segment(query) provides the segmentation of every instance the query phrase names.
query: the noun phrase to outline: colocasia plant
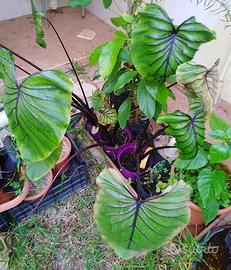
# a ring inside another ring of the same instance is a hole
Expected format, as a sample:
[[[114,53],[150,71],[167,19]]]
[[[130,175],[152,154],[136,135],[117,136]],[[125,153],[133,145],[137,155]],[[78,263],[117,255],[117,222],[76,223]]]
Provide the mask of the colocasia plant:
[[[174,147],[178,149],[179,156],[172,166],[181,167],[184,173],[191,168],[194,182],[183,183],[180,178],[172,182],[173,175],[167,184],[160,175],[151,181],[156,183],[155,189],[159,194],[143,196],[144,187],[140,171],[139,164],[136,168],[138,172],[138,178],[136,182],[131,184],[124,179],[115,171],[106,169],[97,179],[100,189],[95,207],[95,216],[98,227],[103,237],[116,251],[122,258],[127,258],[161,246],[189,223],[189,209],[187,205],[191,191],[190,184],[193,188],[193,198],[197,198],[203,210],[204,219],[206,224],[215,218],[219,207],[226,207],[229,201],[228,183],[226,173],[218,163],[230,156],[229,128],[225,127],[222,133],[215,124],[215,131],[211,132],[211,136],[216,136],[221,142],[211,145],[205,141],[205,121],[210,118],[212,112],[219,98],[219,87],[217,67],[219,60],[209,69],[191,61],[201,44],[215,39],[215,33],[191,17],[176,27],[161,6],[154,4],[148,4],[139,13],[130,15],[125,14],[112,20],[112,24],[124,28],[124,32],[115,31],[115,38],[94,49],[89,57],[90,66],[98,62],[99,68],[99,75],[104,78],[105,82],[101,92],[97,89],[97,97],[102,101],[97,103],[97,109],[99,117],[105,109],[113,111],[114,121],[118,121],[121,128],[126,127],[128,122],[132,120],[139,121],[142,114],[150,120],[154,120],[164,127],[164,132],[168,135],[174,137],[176,142]],[[189,102],[189,111],[185,112],[178,110],[169,114],[163,114],[167,109],[168,97],[174,97],[171,81],[181,86]],[[113,102],[109,103],[112,95],[121,96],[118,110]],[[219,160],[215,160],[218,152],[222,152]],[[145,176],[146,181],[150,181],[151,177]],[[157,149],[151,149],[150,154]]]
[[[120,163],[119,157],[124,145],[117,146],[113,138],[115,134],[126,136],[125,150],[132,149],[132,153],[124,155],[123,164],[128,161],[132,164],[133,174],[127,180],[117,169],[106,169],[96,178],[99,189],[94,209],[97,226],[103,238],[124,259],[137,256],[158,248],[170,240],[186,227],[190,220],[190,209],[187,205],[192,192],[194,201],[202,207],[206,224],[214,219],[220,207],[226,207],[229,202],[228,177],[220,162],[229,159],[231,154],[230,127],[224,122],[217,119],[212,112],[219,98],[219,89],[217,65],[218,61],[209,69],[192,61],[195,54],[201,45],[216,38],[215,33],[192,17],[176,26],[163,8],[156,4],[147,4],[137,12],[138,2],[133,1],[128,13],[111,19],[112,23],[121,30],[116,30],[112,39],[94,49],[89,56],[89,65],[98,64],[98,73],[96,77],[104,80],[103,89],[97,89],[92,96],[93,111],[88,105],[87,100],[82,101],[79,97],[71,93],[72,83],[62,71],[45,71],[30,76],[19,85],[14,76],[14,66],[12,56],[4,50],[0,51],[1,62],[0,69],[0,77],[5,81],[4,104],[12,132],[15,136],[21,156],[27,167],[27,173],[33,173],[35,166],[40,175],[44,170],[44,164],[53,163],[61,139],[69,121],[70,103],[80,111],[87,121],[86,128],[90,127],[91,135],[98,139],[107,153],[114,145],[115,162]],[[167,113],[168,97],[174,98],[173,87],[176,84],[180,85],[189,101],[188,113],[178,110],[172,113]],[[42,47],[46,46],[41,25],[42,15],[33,9],[37,35],[37,41]],[[178,158],[173,162],[167,158],[160,157],[157,150],[177,148]],[[212,130],[209,135],[218,141],[212,145],[205,141],[205,122],[209,117]],[[172,145],[163,145],[156,147],[154,141],[159,135],[170,136]],[[149,129],[149,121],[154,121],[162,126],[153,136]],[[69,0],[72,6],[87,6],[91,1]],[[112,1],[102,1],[107,8]],[[170,178],[169,173],[171,166],[175,169]],[[120,167],[122,173],[127,176],[127,171]],[[50,113],[44,117],[44,109]],[[139,132],[134,132],[136,126]],[[105,145],[109,140],[111,145]],[[50,134],[54,135],[49,141]],[[154,154],[159,157],[155,160]],[[129,129],[133,130],[131,135]]]

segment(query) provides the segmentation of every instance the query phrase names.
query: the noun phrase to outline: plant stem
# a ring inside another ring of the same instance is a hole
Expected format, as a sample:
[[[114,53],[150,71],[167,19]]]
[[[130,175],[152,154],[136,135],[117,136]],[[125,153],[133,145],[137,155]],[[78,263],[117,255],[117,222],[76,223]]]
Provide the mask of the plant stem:
[[[76,77],[80,87],[82,93],[86,104],[89,109],[89,105],[83,88],[81,82],[74,66],[72,61],[66,48],[61,38],[53,24],[52,24],[50,20],[49,20],[45,17],[43,17],[44,20],[48,22],[54,31],[64,51],[72,67],[74,73]]]
[[[12,50],[1,44],[0,43],[0,47],[1,47],[11,52],[11,53],[19,58],[30,65],[36,69],[40,71],[42,71],[42,69],[28,60],[23,57],[17,53]]]

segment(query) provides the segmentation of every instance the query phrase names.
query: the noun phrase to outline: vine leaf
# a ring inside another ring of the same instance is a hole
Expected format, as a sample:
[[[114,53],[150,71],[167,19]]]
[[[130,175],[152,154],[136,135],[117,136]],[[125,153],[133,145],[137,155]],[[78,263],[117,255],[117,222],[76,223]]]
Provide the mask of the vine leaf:
[[[174,26],[172,21],[164,10],[159,6],[155,4],[148,4],[139,15],[139,21],[132,33],[131,43],[132,47],[132,59],[135,66],[139,73],[144,77],[152,77],[165,79],[174,73],[179,65],[192,59],[201,44],[213,40],[215,37],[215,33],[204,25],[195,21],[195,17],[191,17],[178,26]]]
[[[172,113],[160,116],[157,120],[157,123],[160,124],[166,123],[169,125],[166,129],[166,133],[176,138],[176,147],[181,150],[180,157],[178,158],[187,160],[195,158],[199,150],[203,150],[205,133],[205,116],[204,107],[200,100],[201,99],[196,99],[190,103],[190,109],[189,114],[187,114],[178,110]]]
[[[221,87],[219,87],[218,76],[218,70],[217,66],[219,62],[218,60],[213,67],[209,70],[205,67],[201,65],[198,65],[192,61],[185,63],[181,64],[177,69],[176,74],[176,79],[179,85],[183,87],[185,93],[190,99],[199,98],[203,101],[206,112],[209,116],[211,114],[220,97],[220,93]]]
[[[35,5],[34,0],[31,0],[32,13],[33,19],[35,25],[36,33],[36,40],[37,44],[43,48],[46,48],[46,44],[44,36],[44,32],[42,26],[42,20],[43,16],[44,16],[42,12],[38,12],[36,9]]]
[[[115,250],[118,255],[124,259],[130,258],[158,248],[162,245],[170,240],[175,236],[188,224],[190,216],[190,211],[186,203],[190,198],[191,187],[182,181],[179,182],[175,185],[169,187],[162,195],[144,200],[138,200],[135,194],[127,186],[123,177],[116,169],[106,169],[97,177],[97,183],[100,188],[94,208],[94,216],[100,233],[106,242]]]
[[[16,83],[14,63],[12,55],[4,49],[0,49],[0,76],[3,80],[5,85],[3,96],[4,108],[9,121],[9,126],[15,137],[18,148],[22,159],[26,165],[32,163],[47,159],[51,154],[60,144],[70,121],[70,112],[73,83],[67,75],[63,71],[57,70],[43,71],[27,77],[21,84]]]

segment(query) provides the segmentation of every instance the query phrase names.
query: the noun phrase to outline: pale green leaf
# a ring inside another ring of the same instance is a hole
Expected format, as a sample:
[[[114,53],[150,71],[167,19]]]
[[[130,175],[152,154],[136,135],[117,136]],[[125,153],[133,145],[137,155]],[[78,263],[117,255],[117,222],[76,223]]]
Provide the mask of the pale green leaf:
[[[145,200],[137,199],[136,195],[127,186],[125,180],[117,170],[113,169],[105,169],[96,180],[99,187],[99,191],[94,209],[94,215],[98,229],[103,238],[115,251],[122,259],[127,259],[159,248],[164,244],[173,238],[188,224],[190,217],[190,212],[187,203],[190,198],[191,187],[182,181],[179,182],[175,185],[168,187],[161,196],[152,197]]]
[[[205,109],[208,115],[210,115],[218,101],[220,97],[220,93],[221,87],[219,87],[218,72],[218,68],[216,63],[209,71],[206,67],[197,64],[192,61],[179,65],[176,72],[176,79],[178,83],[183,89],[187,97],[191,98],[189,99],[199,98],[203,101]]]

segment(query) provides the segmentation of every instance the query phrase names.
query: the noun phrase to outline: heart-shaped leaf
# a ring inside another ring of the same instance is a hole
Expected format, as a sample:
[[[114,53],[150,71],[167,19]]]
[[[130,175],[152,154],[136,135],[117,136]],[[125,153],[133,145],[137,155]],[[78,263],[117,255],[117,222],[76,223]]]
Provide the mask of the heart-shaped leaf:
[[[200,100],[196,99],[190,103],[190,109],[189,114],[187,114],[178,110],[172,113],[160,116],[157,120],[157,123],[160,124],[166,123],[169,125],[166,129],[166,133],[176,138],[176,147],[181,150],[180,157],[182,159],[191,159],[195,158],[199,150],[203,148],[204,144],[205,130],[205,116],[204,107]]]
[[[183,87],[185,93],[190,99],[199,98],[203,101],[206,113],[210,115],[218,101],[220,96],[220,92],[221,88],[219,87],[218,78],[218,72],[217,63],[209,70],[205,67],[201,65],[198,65],[192,61],[185,63],[181,64],[177,69],[176,74],[176,79],[179,85]]]
[[[9,126],[15,137],[16,141],[21,157],[25,164],[37,162],[48,158],[55,149],[60,145],[70,120],[70,116],[71,100],[73,83],[70,79],[64,72],[59,70],[49,71],[44,71],[30,76],[23,81],[20,85],[16,83],[14,64],[11,54],[4,49],[0,49],[0,77],[3,78],[5,86],[3,98],[4,106],[5,111],[9,120]]]
[[[164,10],[159,6],[155,4],[148,4],[141,13],[140,11],[138,24],[137,24],[132,33],[132,38],[131,42],[132,48],[132,59],[135,66],[139,73],[144,77],[152,77],[165,79],[176,72],[178,65],[191,60],[201,44],[210,41],[215,38],[215,33],[202,24],[195,21],[195,17],[191,17],[178,26],[174,26],[172,21]]]
[[[133,192],[127,187],[121,174],[116,169],[105,169],[97,179],[97,183],[100,189],[98,194],[96,203],[94,209],[94,215],[99,231],[104,239],[116,252],[121,257],[126,259],[158,248],[170,240],[175,236],[189,223],[190,213],[187,202],[190,198],[191,187],[182,181],[173,186],[169,187],[162,195],[144,200],[139,200]]]

